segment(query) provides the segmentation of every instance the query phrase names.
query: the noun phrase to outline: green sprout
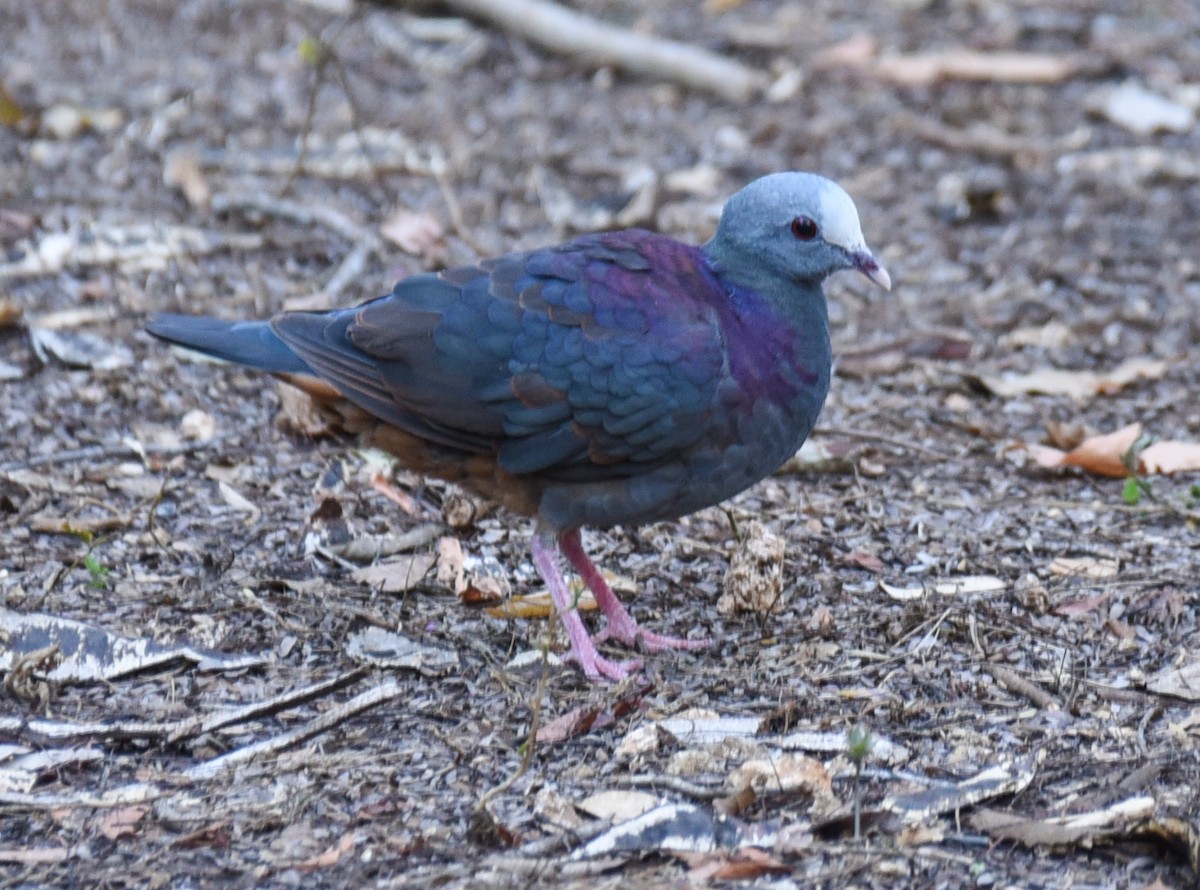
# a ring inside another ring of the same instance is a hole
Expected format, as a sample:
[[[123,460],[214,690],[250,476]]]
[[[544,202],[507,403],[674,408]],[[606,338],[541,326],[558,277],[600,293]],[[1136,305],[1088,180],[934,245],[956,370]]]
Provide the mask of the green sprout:
[[[861,811],[862,807],[861,792],[861,776],[863,765],[869,755],[875,741],[869,730],[856,726],[848,731],[846,739],[847,747],[847,756],[855,766],[854,789],[854,805],[853,809],[854,823],[854,840],[860,840],[862,836],[861,827]]]
[[[109,583],[108,578],[110,569],[102,564],[93,554],[89,552],[83,558],[83,564],[88,571],[90,576],[89,585],[96,590],[107,590]]]

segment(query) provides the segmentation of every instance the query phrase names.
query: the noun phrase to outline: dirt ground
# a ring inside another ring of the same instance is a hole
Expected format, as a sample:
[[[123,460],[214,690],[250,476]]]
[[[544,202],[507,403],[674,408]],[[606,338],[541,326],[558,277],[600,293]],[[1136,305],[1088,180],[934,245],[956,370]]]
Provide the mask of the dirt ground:
[[[1196,472],[1123,479],[1039,466],[1031,444],[1064,446],[1138,422],[1159,440],[1200,441],[1195,355],[1200,305],[1200,9],[1192,0],[932,0],[688,3],[587,0],[572,5],[615,26],[706,47],[763,74],[769,94],[738,100],[573,59],[445,7],[286,2],[2,0],[0,39],[0,293],[0,592],[8,615],[0,758],[44,758],[0,763],[0,881],[5,886],[655,886],[742,880],[773,887],[1194,887],[1200,791],[1200,568]],[[163,309],[239,317],[376,296],[404,274],[552,242],[581,229],[637,224],[695,241],[709,236],[722,200],[757,174],[807,168],[837,179],[857,200],[866,234],[897,282],[887,295],[848,275],[827,286],[839,369],[814,442],[822,451],[718,508],[671,523],[584,536],[597,561],[631,583],[630,610],[649,627],[714,640],[708,651],[649,656],[642,686],[593,687],[574,671],[508,668],[511,657],[544,647],[545,620],[493,617],[454,594],[459,575],[521,595],[536,592],[527,521],[466,502],[448,486],[392,471],[343,442],[280,429],[278,388],[255,373],[187,360],[141,333],[146,314]],[[220,652],[84,682],[54,676],[65,645],[23,659],[12,627],[35,614],[71,619],[120,637]],[[601,791],[654,796],[678,836],[688,813],[707,826],[689,854],[648,836],[584,856],[587,837],[616,838],[574,806]],[[416,530],[414,552],[387,559],[418,576],[387,590],[355,579],[353,560],[311,547]],[[782,587],[772,587],[770,558],[744,612],[717,611],[731,559],[771,533],[782,540]],[[394,632],[418,647],[406,666],[378,666],[351,645],[365,627]],[[864,837],[849,828],[856,772],[842,733],[861,728],[877,741],[858,782]],[[1114,110],[1116,88],[1143,88],[1170,107],[1146,127]],[[805,731],[833,747],[724,735],[736,718],[767,719],[777,735]],[[941,74],[916,64],[918,53],[982,52],[982,71],[943,55]],[[659,721],[680,716],[721,730],[709,746]],[[1070,393],[1018,379],[1053,368],[1075,372]],[[757,785],[738,779],[749,760],[770,765]],[[1008,51],[1042,67],[1013,70]]]

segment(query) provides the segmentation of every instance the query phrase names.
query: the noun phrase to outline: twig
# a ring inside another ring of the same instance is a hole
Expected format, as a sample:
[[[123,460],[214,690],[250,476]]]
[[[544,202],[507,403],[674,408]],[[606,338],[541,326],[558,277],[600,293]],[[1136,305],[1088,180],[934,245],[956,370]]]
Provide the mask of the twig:
[[[215,212],[227,212],[231,210],[254,211],[300,224],[327,228],[350,242],[353,247],[317,294],[322,301],[332,304],[347,285],[361,274],[368,258],[382,247],[380,239],[370,228],[356,222],[334,207],[307,204],[273,197],[264,193],[250,193],[243,195],[228,193],[218,193],[212,197],[212,207]]]
[[[484,19],[552,51],[619,68],[633,73],[669,80],[685,86],[710,91],[731,100],[744,100],[767,87],[764,75],[742,64],[694,46],[641,34],[609,25],[546,0],[447,0],[447,6],[461,13]]]
[[[674,791],[696,800],[713,800],[727,796],[729,791],[722,787],[710,787],[697,784],[677,776],[652,774],[650,775],[635,775],[619,778],[617,783],[637,787],[647,787],[655,789],[664,789]]]
[[[225,436],[215,436],[207,439],[162,446],[146,446],[124,443],[117,445],[102,445],[88,446],[71,450],[55,452],[28,459],[11,461],[0,464],[0,473],[8,473],[31,469],[49,464],[58,465],[80,461],[116,458],[154,456],[171,456],[209,448],[224,440]]]
[[[542,646],[542,661],[539,682],[531,707],[530,726],[521,761],[516,770],[504,780],[484,793],[475,806],[475,813],[486,813],[486,805],[499,794],[507,790],[523,775],[527,772],[537,745],[537,735],[541,725],[542,705],[549,678],[549,648],[552,637],[548,627]]]
[[[1061,710],[1061,705],[1056,698],[1035,684],[1023,678],[1014,671],[1002,665],[987,662],[984,667],[992,676],[1012,692],[1019,694],[1030,700],[1035,705],[1045,710]]]
[[[361,668],[300,689],[291,690],[265,701],[255,702],[242,707],[171,721],[107,720],[87,722],[73,722],[40,718],[31,719],[0,716],[0,732],[33,741],[43,745],[60,745],[100,739],[113,740],[146,740],[173,743],[205,733],[268,716],[313,700],[344,687],[362,678],[367,671]]]
[[[452,191],[449,176],[449,163],[440,149],[431,151],[430,162],[431,170],[442,194],[453,229],[460,239],[481,256],[485,256],[490,252],[477,241],[467,227],[457,195]]]
[[[263,192],[252,192],[241,194],[222,192],[212,196],[212,210],[217,213],[233,211],[256,211],[267,215],[292,221],[302,225],[319,225],[331,230],[352,242],[378,241],[373,231],[355,221],[334,207],[309,204],[273,197]]]
[[[185,771],[184,775],[189,779],[203,781],[214,779],[236,768],[272,755],[298,744],[335,726],[358,713],[400,696],[407,687],[397,681],[389,681],[360,694],[346,703],[330,709],[315,719],[290,731],[257,743],[251,744],[199,764]]]
[[[902,451],[915,451],[942,461],[952,459],[950,455],[909,440],[902,440],[885,434],[845,427],[839,427],[819,426],[813,430],[813,435],[838,435],[870,441],[875,441],[890,445]]]

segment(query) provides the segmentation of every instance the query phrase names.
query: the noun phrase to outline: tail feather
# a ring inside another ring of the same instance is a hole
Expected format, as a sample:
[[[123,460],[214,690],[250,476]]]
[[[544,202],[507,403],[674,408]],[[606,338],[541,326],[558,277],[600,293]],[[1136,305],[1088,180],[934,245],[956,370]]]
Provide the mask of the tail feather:
[[[309,366],[286,345],[272,330],[268,321],[233,322],[205,317],[161,313],[151,316],[146,325],[146,330],[154,336],[173,344],[223,360],[272,373],[313,374]]]

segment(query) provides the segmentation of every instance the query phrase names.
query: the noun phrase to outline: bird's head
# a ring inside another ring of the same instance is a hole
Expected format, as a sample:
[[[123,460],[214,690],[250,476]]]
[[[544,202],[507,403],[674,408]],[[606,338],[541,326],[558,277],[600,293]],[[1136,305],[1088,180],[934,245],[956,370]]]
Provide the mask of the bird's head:
[[[760,282],[764,275],[787,280],[818,283],[836,270],[855,269],[886,290],[890,290],[891,278],[866,245],[854,202],[842,188],[830,180],[812,173],[784,172],[760,177],[733,195],[725,206],[715,235],[705,248],[725,272],[734,277]]]

